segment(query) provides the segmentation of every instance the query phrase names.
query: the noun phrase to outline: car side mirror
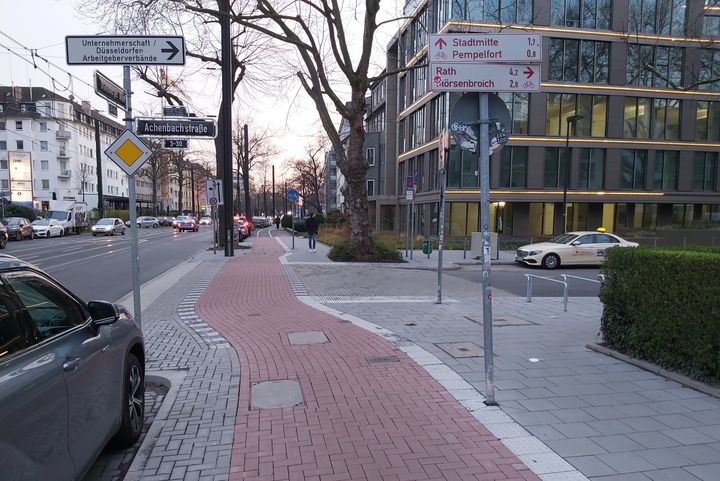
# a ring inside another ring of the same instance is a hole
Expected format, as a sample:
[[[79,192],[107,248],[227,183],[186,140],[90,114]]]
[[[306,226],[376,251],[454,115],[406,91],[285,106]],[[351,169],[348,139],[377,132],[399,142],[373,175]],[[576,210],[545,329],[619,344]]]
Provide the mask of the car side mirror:
[[[108,325],[112,324],[119,319],[119,315],[116,306],[110,302],[102,301],[88,301],[88,307],[93,323],[97,326]]]
[[[570,244],[573,246],[576,246],[581,245],[580,241],[574,241]]]

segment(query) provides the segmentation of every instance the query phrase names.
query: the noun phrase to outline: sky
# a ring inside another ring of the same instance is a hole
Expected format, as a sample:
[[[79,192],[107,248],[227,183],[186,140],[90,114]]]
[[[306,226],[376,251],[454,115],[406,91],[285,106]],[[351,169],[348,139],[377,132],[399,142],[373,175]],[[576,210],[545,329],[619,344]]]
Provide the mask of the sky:
[[[92,88],[93,73],[96,69],[122,86],[122,66],[67,66],[65,58],[65,35],[89,35],[97,33],[100,29],[97,25],[89,24],[75,12],[72,0],[0,0],[1,19],[0,24],[0,86],[14,85],[44,87],[64,96],[74,95],[76,101],[90,100],[94,108],[103,111],[107,109],[107,102],[95,94]],[[240,101],[235,103],[235,112],[250,123],[250,128],[267,129],[272,133],[278,156],[272,163],[281,171],[286,160],[302,157],[305,149],[322,130],[314,105],[294,81],[268,92],[262,93],[242,89]],[[217,114],[221,91],[218,77],[213,79],[210,74],[185,78],[183,83],[198,116],[212,116]],[[144,93],[147,88],[140,80],[133,80],[133,105],[136,116],[139,110],[149,114],[159,115],[161,108],[159,101]],[[374,65],[381,65],[384,57],[384,47],[394,32],[394,27],[390,26],[377,35]],[[213,150],[212,140],[196,140],[189,145],[192,150]],[[36,69],[29,52],[21,46],[36,50],[38,55],[56,66],[49,65],[41,59],[35,59]],[[401,1],[387,0],[387,7],[393,11]],[[122,116],[122,110],[117,118],[120,123]],[[174,67],[169,67],[172,78]],[[70,79],[67,72],[76,78]]]

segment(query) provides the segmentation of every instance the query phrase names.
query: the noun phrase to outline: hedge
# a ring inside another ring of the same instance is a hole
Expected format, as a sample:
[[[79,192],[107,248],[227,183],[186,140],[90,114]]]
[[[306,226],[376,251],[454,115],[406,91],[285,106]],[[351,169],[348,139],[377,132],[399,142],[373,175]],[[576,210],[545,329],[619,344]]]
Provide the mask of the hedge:
[[[600,298],[604,305],[601,326],[602,337],[609,347],[633,356],[688,375],[704,382],[720,383],[720,251],[706,248],[690,249],[656,249],[639,247],[609,249],[602,271],[606,276],[606,282],[601,286]]]

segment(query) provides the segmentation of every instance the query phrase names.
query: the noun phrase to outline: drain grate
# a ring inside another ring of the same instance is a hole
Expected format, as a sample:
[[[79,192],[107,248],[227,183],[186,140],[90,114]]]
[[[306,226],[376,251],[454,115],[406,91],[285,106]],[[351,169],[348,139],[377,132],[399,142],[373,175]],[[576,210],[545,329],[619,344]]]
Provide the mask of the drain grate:
[[[452,342],[448,343],[438,343],[435,345],[454,358],[461,358],[484,357],[484,351],[482,347],[472,342]]]
[[[395,356],[374,356],[372,357],[368,357],[367,360],[369,364],[375,364],[390,363],[399,362],[399,359]]]

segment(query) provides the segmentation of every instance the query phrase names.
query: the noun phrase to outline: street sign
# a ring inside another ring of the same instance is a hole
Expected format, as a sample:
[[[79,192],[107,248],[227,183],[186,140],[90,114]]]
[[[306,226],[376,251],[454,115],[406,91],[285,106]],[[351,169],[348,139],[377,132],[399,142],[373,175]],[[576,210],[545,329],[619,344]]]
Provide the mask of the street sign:
[[[126,91],[120,86],[104,75],[100,72],[96,70],[94,73],[94,89],[96,94],[106,99],[111,103],[124,110],[127,110],[126,99]]]
[[[174,116],[177,117],[188,117],[189,113],[187,107],[183,105],[179,105],[177,106],[167,106],[163,107],[163,116],[166,117]]]
[[[454,92],[539,92],[541,74],[539,65],[518,64],[467,64],[433,63],[430,67],[431,89],[435,91]]]
[[[164,149],[188,149],[188,139],[164,139]]]
[[[212,206],[223,205],[222,186],[222,179],[208,179],[206,183],[206,196],[208,200],[208,204]]]
[[[112,160],[124,171],[131,176],[143,165],[152,154],[152,152],[143,141],[139,138],[130,130],[125,130],[105,151],[106,155]]]
[[[180,36],[104,36],[93,35],[89,36],[65,36],[67,65],[185,65],[185,50],[184,37]]]
[[[299,198],[299,193],[297,190],[293,189],[289,189],[287,192],[287,198],[292,202],[296,202]]]
[[[136,119],[136,131],[138,135],[142,137],[163,138],[195,139],[199,138],[214,139],[217,135],[217,123],[215,119],[207,118],[191,117],[193,118],[140,118]]]
[[[413,200],[414,198],[414,176],[407,176],[406,179],[406,200]]]
[[[511,63],[515,62],[524,63],[539,63],[542,59],[542,36],[535,34],[433,34],[429,35],[429,47],[428,58],[430,63]]]

